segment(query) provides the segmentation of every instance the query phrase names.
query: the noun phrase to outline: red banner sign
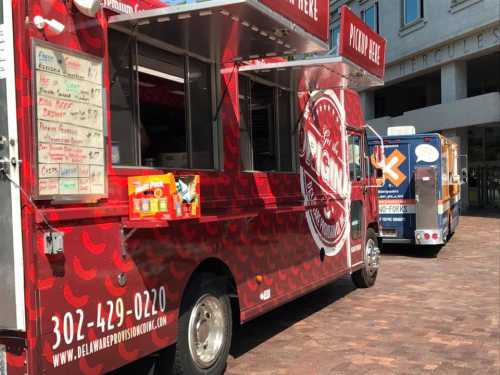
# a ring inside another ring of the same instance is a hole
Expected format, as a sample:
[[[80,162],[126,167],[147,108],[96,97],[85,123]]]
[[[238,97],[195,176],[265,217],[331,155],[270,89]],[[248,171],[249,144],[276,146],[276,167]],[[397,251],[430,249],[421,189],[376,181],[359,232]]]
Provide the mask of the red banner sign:
[[[130,14],[135,13],[139,11],[164,7],[167,5],[160,0],[101,0],[101,3],[104,9],[108,9],[116,13],[121,14]]]
[[[339,41],[339,55],[346,57],[356,64],[362,67],[372,74],[383,80],[385,67],[385,56],[386,40],[374,31],[351,11],[347,6],[342,6],[340,11],[341,13],[341,25]]]
[[[261,0],[259,1],[273,10],[301,27],[307,32],[312,34],[322,40],[328,43],[329,31],[329,0]]]

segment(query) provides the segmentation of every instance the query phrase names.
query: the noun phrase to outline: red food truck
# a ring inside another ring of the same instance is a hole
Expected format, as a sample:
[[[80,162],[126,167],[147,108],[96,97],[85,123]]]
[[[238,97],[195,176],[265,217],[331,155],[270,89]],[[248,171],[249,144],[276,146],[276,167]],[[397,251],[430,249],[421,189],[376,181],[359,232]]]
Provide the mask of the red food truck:
[[[0,15],[0,284],[0,374],[102,374],[156,353],[162,370],[180,374],[218,374],[224,370],[234,322],[242,323],[349,273],[358,287],[369,287],[375,282],[379,261],[377,242],[377,192],[367,156],[365,126],[357,90],[383,83],[385,41],[343,7],[339,55],[301,60],[282,57],[328,50],[329,1],[212,0],[168,7],[155,0],[3,0]]]

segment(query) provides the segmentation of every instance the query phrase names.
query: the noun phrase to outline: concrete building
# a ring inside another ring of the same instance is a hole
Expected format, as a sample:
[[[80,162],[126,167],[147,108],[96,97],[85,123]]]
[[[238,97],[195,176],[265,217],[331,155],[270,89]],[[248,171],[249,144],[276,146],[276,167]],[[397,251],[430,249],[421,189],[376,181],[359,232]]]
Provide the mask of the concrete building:
[[[338,7],[346,4],[375,30],[387,39],[385,87],[363,93],[363,104],[367,121],[384,135],[388,126],[399,125],[412,125],[420,132],[438,132],[455,140],[461,146],[461,153],[468,155],[469,182],[462,192],[463,206],[500,207],[500,0],[333,0],[331,4],[331,20],[332,48],[335,48],[339,27]]]

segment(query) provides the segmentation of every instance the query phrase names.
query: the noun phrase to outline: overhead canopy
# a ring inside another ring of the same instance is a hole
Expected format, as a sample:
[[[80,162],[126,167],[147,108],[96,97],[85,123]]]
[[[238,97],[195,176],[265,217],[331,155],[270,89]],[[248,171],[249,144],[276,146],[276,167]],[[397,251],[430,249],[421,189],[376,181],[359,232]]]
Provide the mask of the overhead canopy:
[[[339,56],[328,57],[291,61],[271,63],[265,63],[253,65],[244,65],[239,68],[240,73],[257,76],[267,81],[272,82],[281,87],[298,91],[310,91],[343,87],[348,87],[360,91],[372,87],[383,85],[383,81],[350,61],[349,59]]]
[[[307,32],[283,16],[277,13],[257,0],[212,0],[201,2],[141,11],[137,13],[112,16],[109,20],[109,27],[128,32],[134,32],[161,41],[181,50],[191,53],[212,61],[229,61],[253,59],[264,57],[323,51],[328,50],[328,45],[317,37]]]

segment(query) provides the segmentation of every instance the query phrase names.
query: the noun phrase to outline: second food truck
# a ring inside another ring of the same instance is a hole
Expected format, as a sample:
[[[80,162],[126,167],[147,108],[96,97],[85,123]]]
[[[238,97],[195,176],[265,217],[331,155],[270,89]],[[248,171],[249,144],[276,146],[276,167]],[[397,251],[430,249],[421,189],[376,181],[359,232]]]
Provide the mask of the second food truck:
[[[439,134],[434,133],[416,134],[412,126],[388,128],[388,135],[383,138],[385,154],[384,164],[372,163],[383,170],[383,184],[379,189],[379,234],[384,243],[412,243],[418,245],[443,245],[450,235],[454,233],[459,221],[460,211],[460,194],[461,178],[459,170],[459,157],[457,144]],[[369,142],[371,146],[380,145],[379,140],[372,138]]]
[[[180,374],[220,374],[224,369],[231,341],[233,321],[244,322],[349,273],[360,288],[374,284],[379,264],[376,182],[368,161],[364,122],[357,90],[383,83],[385,41],[344,7],[342,13],[339,56],[291,62],[277,57],[328,50],[329,0],[298,2],[267,0],[213,0],[168,7],[158,1],[109,1],[75,0],[2,1],[1,15],[3,46],[0,85],[0,239],[0,374],[102,374],[158,352],[160,369]]]

